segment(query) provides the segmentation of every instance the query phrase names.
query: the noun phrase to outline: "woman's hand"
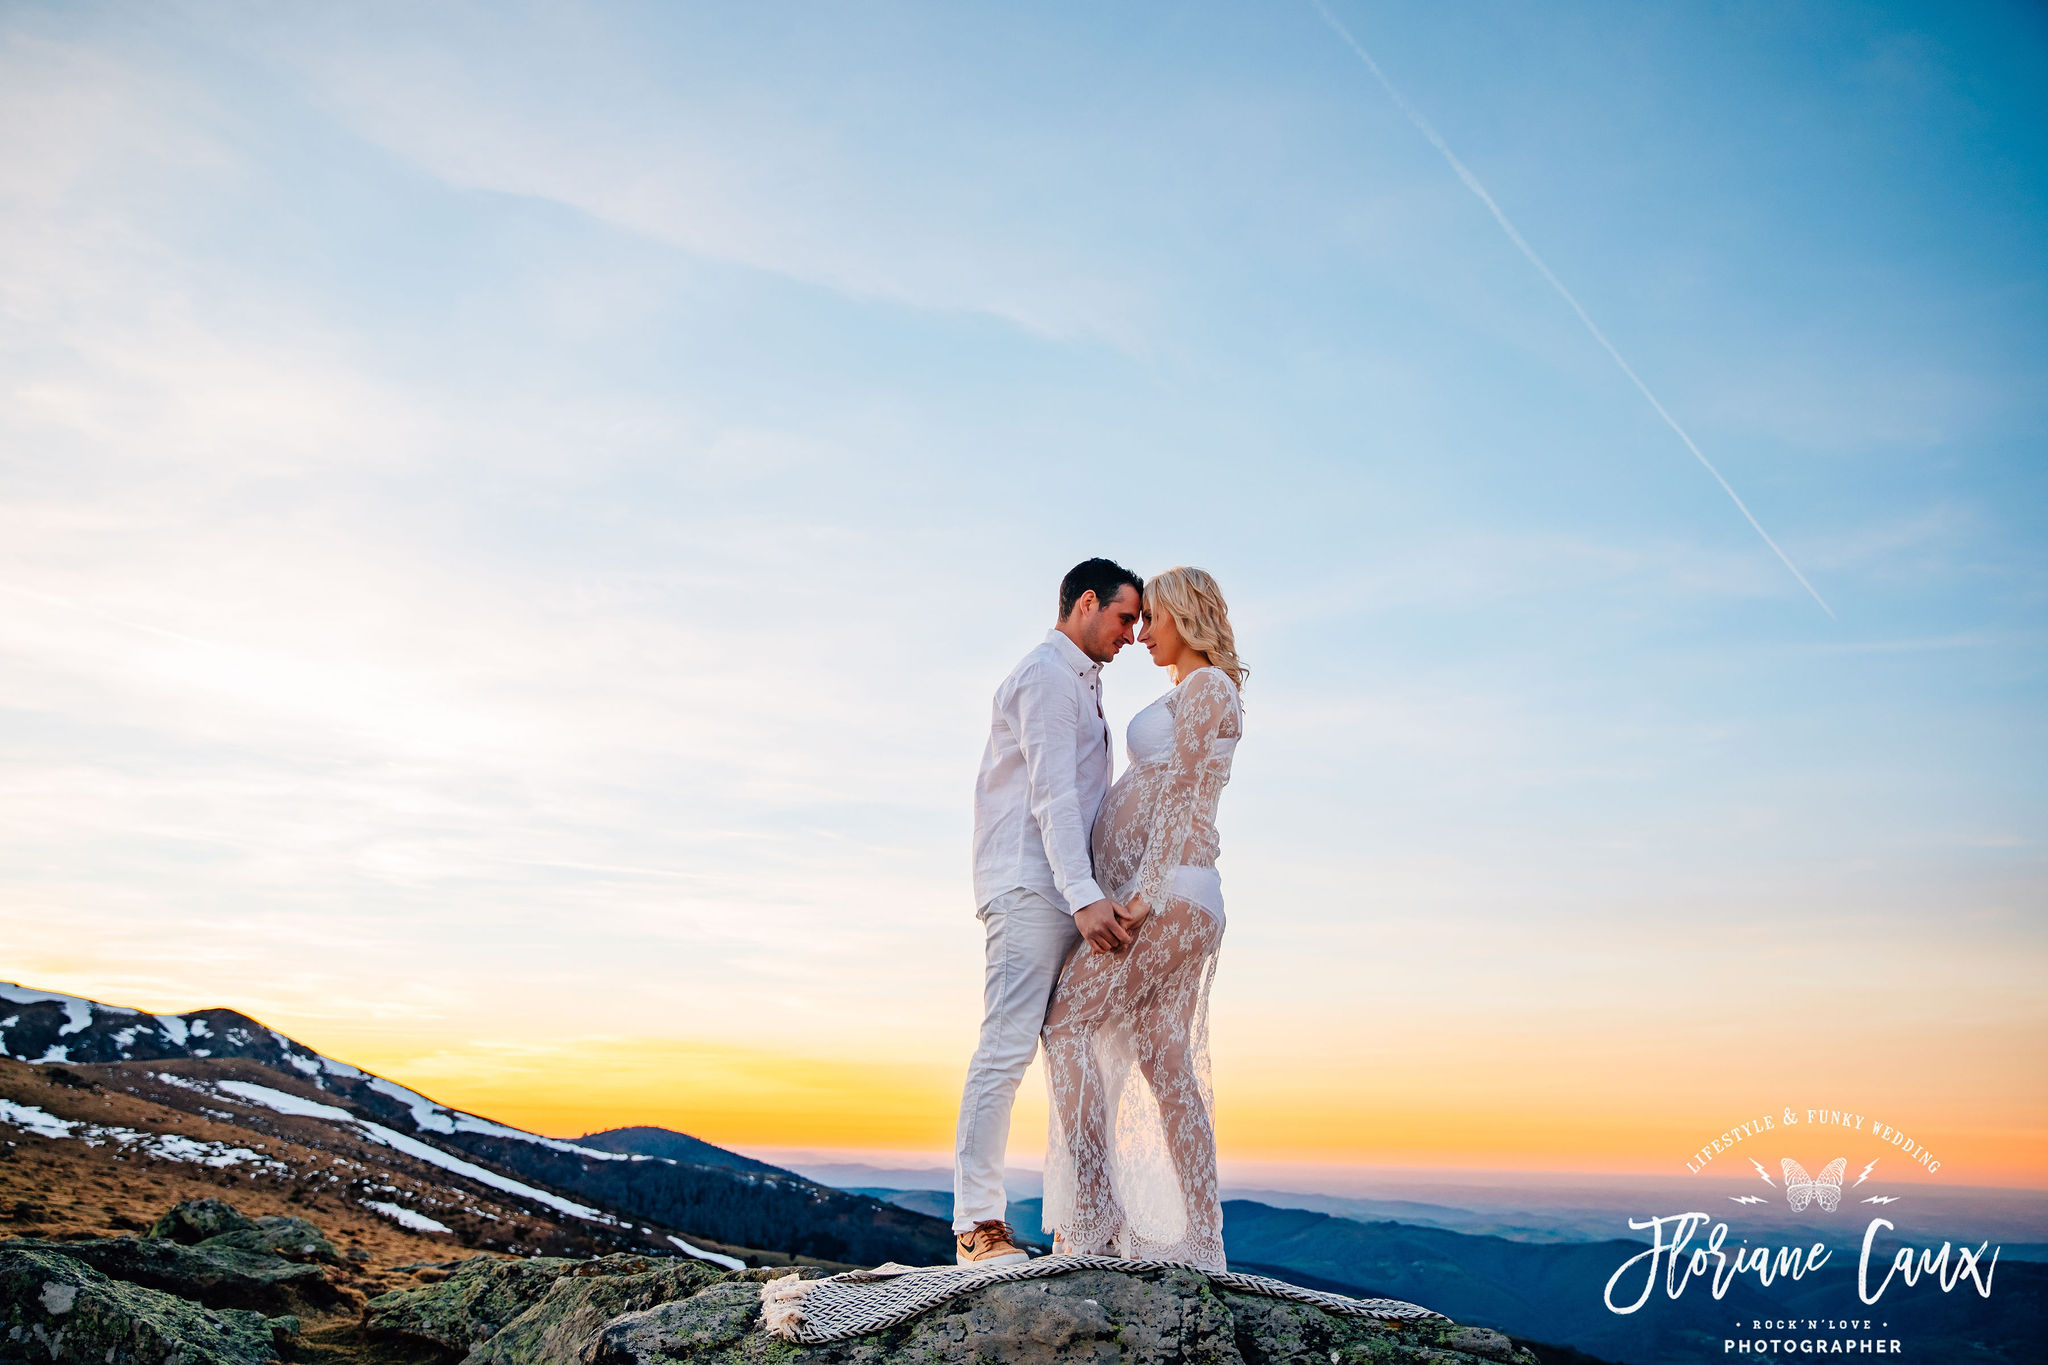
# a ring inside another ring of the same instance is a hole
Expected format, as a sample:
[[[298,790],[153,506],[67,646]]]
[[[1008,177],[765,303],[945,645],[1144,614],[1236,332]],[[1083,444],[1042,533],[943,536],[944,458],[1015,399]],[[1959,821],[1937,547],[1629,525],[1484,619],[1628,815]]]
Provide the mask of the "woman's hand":
[[[1116,913],[1117,922],[1128,934],[1134,937],[1138,928],[1152,912],[1142,896],[1136,896],[1126,905],[1118,909]]]
[[[1092,948],[1099,952],[1116,952],[1128,944],[1131,938],[1121,924],[1122,912],[1113,900],[1104,898],[1083,908],[1074,915],[1075,925]]]

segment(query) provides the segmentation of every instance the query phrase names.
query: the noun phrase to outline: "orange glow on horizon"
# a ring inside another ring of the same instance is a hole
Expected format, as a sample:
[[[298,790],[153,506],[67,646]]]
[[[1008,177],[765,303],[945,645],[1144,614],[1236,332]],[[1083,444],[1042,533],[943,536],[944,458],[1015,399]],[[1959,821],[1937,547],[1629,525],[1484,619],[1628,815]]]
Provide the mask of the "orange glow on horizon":
[[[1249,1040],[1260,1051],[1217,1053],[1218,1139],[1225,1162],[1471,1171],[1687,1175],[1686,1160],[1729,1126],[1804,1096],[1804,1058],[1744,1037],[1680,1067],[1610,1043],[1597,1080],[1588,1080],[1583,1040],[1567,1032],[1495,1037],[1476,1024],[1465,1037],[1433,1033],[1428,1044],[1347,1056],[1327,1029],[1325,1050],[1305,1057],[1289,1035]],[[889,1153],[949,1153],[969,1033],[924,1039],[925,1056],[876,1062],[853,1036],[822,1040],[815,1051],[662,1037],[473,1038],[286,999],[240,1005],[309,1047],[409,1086],[444,1104],[549,1135],[570,1137],[614,1127],[655,1124],[732,1148],[870,1152],[886,1166]],[[1871,1096],[1870,1115],[1907,1129],[1943,1161],[1942,1183],[2048,1190],[2048,1137],[2036,1094],[1989,1086],[1964,1110],[1928,1080],[1954,1079],[1968,1065],[1990,1075],[2025,1074],[2037,1062],[2032,1038],[1959,1029],[1944,1039],[1897,1040],[1881,1053],[1845,1056],[1829,1082],[1841,1096]],[[194,1008],[192,997],[117,987],[42,963],[25,977],[44,986],[167,1013]],[[1024,1080],[1012,1126],[1011,1159],[1029,1167],[1041,1158],[1047,1121],[1043,1082],[1036,1069]],[[1960,1038],[1965,1060],[1941,1055]]]
[[[958,1065],[856,1061],[661,1039],[587,1039],[542,1047],[495,1045],[425,1051],[394,1048],[389,1041],[348,1054],[358,1063],[453,1106],[550,1135],[570,1137],[614,1127],[650,1125],[672,1128],[727,1147],[934,1153],[950,1150],[959,1082]],[[1464,1094],[1357,1087],[1333,1095],[1324,1077],[1268,1075],[1235,1090],[1219,1082],[1218,1143],[1226,1160],[1431,1169],[1686,1175],[1686,1159],[1721,1131],[1717,1102],[1588,1105],[1579,1099],[1473,1107]],[[1942,1158],[1944,1182],[2048,1189],[2048,1145],[2037,1131],[1958,1127],[1929,1128],[1913,1136]],[[1042,1081],[1034,1069],[1021,1090],[1012,1128],[1012,1151],[1028,1165],[1042,1152],[1046,1115]],[[1867,1146],[1872,1138],[1829,1131]]]

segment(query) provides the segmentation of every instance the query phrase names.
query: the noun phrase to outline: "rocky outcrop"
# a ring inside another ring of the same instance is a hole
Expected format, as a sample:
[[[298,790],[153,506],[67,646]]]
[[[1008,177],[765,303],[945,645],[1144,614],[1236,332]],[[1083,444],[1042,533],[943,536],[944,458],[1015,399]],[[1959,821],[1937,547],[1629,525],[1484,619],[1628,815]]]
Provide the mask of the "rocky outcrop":
[[[218,1198],[205,1198],[180,1202],[157,1219],[145,1235],[150,1238],[170,1240],[183,1244],[195,1244],[220,1236],[255,1229],[256,1224],[231,1204]]]
[[[1277,1365],[1281,1362],[1381,1362],[1385,1365],[1535,1365],[1535,1357],[1498,1332],[1443,1321],[1391,1322],[1332,1314],[1310,1305],[1220,1290],[1195,1271],[1087,1271],[983,1288],[900,1326],[855,1339],[804,1347],[769,1336],[761,1327],[761,1283],[787,1271],[761,1269],[729,1274],[701,1262],[618,1255],[585,1262],[478,1258],[462,1263],[441,1283],[372,1299],[365,1320],[374,1331],[465,1353],[463,1365],[961,1365],[990,1361],[1051,1365],[1083,1362],[1124,1365]]]
[[[0,1357],[65,1365],[162,1365],[173,1360],[183,1365],[261,1365],[278,1360],[281,1343],[298,1329],[296,1321],[243,1310],[211,1310],[174,1295],[115,1280],[54,1249],[22,1249],[16,1244],[0,1251]]]
[[[1084,1271],[1044,1279],[996,1285],[973,1292],[908,1323],[865,1337],[805,1347],[771,1338],[760,1329],[759,1284],[732,1277],[678,1300],[612,1320],[574,1356],[531,1357],[563,1365],[803,1365],[946,1365],[999,1360],[1034,1365],[1074,1363],[1256,1365],[1311,1361],[1454,1365],[1535,1365],[1536,1357],[1496,1331],[1440,1321],[1396,1323],[1330,1314],[1314,1306],[1215,1289],[1199,1272]]]
[[[360,1318],[334,1311],[362,1300],[333,1283],[321,1265],[254,1248],[275,1243],[300,1250],[326,1241],[299,1219],[251,1219],[220,1200],[183,1203],[156,1221],[148,1237],[0,1243],[0,1363],[49,1359],[52,1365],[267,1365],[300,1325],[278,1305],[314,1304],[320,1318],[299,1348],[330,1361],[372,1360],[391,1365],[958,1365],[997,1360],[1028,1365],[1178,1365],[1381,1362],[1385,1365],[1535,1365],[1535,1357],[1497,1332],[1440,1320],[1391,1322],[1333,1314],[1311,1305],[1222,1289],[1196,1271],[1096,1269],[991,1285],[961,1295],[910,1321],[857,1338],[806,1347],[771,1336],[762,1327],[761,1288],[788,1269],[725,1270],[703,1260],[622,1253],[590,1259],[488,1256],[394,1268],[426,1283],[370,1299]]]
[[[217,1238],[189,1246],[166,1239],[124,1237],[46,1242],[18,1239],[0,1245],[5,1251],[46,1252],[86,1265],[104,1276],[193,1301],[211,1310],[242,1309],[271,1315],[327,1312],[351,1302],[349,1295],[332,1284],[317,1265],[293,1263],[278,1256],[220,1244]]]
[[[182,1202],[164,1214],[147,1232],[146,1237],[211,1248],[230,1249],[262,1255],[274,1255],[293,1261],[341,1264],[336,1248],[313,1223],[299,1217],[269,1216],[250,1219],[225,1201],[210,1198]]]
[[[468,1365],[521,1365],[542,1360],[572,1362],[608,1321],[620,1315],[689,1296],[727,1277],[727,1273],[703,1261],[619,1254],[581,1262],[559,1258],[536,1258],[522,1261],[480,1257],[461,1262],[440,1282],[418,1289],[391,1292],[369,1301],[364,1326],[379,1336],[406,1338],[465,1355]]]
[[[728,1279],[725,1273],[703,1262],[671,1259],[657,1261],[635,1256],[615,1256],[588,1263],[554,1282],[543,1297],[470,1354],[469,1365],[521,1365],[545,1361],[575,1362],[610,1320],[664,1303],[690,1298],[708,1286]],[[758,1284],[748,1286],[758,1295]]]
[[[464,1353],[484,1344],[526,1310],[541,1301],[556,1281],[587,1263],[567,1258],[541,1257],[519,1260],[480,1256],[463,1261],[443,1281],[418,1289],[394,1291],[371,1299],[365,1309],[364,1325],[375,1334],[423,1341],[450,1351]]]

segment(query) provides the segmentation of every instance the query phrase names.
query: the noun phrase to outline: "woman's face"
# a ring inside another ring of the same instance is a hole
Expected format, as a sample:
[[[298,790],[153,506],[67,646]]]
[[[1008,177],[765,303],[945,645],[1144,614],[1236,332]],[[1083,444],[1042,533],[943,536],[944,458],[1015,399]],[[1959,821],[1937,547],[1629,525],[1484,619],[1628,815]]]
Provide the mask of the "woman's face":
[[[1161,607],[1155,608],[1148,602],[1142,613],[1142,626],[1138,639],[1148,650],[1153,661],[1157,666],[1166,667],[1178,659],[1182,651],[1182,639],[1171,613]]]

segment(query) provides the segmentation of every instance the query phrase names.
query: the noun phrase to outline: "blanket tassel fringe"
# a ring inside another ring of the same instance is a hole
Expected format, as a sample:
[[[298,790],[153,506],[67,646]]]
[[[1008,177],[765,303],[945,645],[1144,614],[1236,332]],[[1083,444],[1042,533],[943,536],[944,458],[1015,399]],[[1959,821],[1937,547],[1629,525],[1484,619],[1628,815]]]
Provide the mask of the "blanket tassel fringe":
[[[771,1335],[786,1339],[793,1339],[804,1326],[802,1302],[814,1281],[805,1281],[796,1273],[763,1283],[761,1294],[763,1327]]]

